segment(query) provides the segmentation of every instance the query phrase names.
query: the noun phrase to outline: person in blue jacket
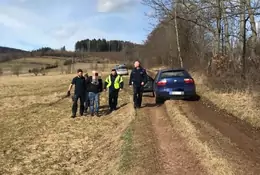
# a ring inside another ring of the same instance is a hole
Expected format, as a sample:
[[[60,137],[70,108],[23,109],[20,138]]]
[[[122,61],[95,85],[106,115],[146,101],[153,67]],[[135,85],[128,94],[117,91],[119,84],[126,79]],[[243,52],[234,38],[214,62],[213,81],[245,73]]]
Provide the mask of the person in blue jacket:
[[[142,98],[144,85],[146,84],[147,80],[147,74],[145,69],[141,67],[141,65],[139,61],[135,61],[134,65],[134,69],[131,72],[129,82],[130,87],[133,86],[133,96],[134,108],[140,108],[142,103]]]

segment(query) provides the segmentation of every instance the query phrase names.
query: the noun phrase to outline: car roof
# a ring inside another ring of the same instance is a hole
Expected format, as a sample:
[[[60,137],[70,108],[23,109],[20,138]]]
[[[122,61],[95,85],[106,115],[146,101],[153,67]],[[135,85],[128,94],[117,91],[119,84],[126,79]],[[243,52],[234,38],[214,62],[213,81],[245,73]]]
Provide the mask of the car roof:
[[[159,70],[159,72],[163,72],[172,71],[186,71],[187,73],[186,69],[182,68],[173,68],[175,69],[171,68],[167,68],[169,69],[163,69]]]

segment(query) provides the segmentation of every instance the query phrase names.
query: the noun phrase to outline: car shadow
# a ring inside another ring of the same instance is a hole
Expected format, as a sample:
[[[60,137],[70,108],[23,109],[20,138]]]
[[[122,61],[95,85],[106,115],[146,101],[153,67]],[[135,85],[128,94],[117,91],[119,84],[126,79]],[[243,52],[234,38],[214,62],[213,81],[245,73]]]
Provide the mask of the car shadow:
[[[151,94],[143,94],[143,97],[149,97],[153,98],[155,97]]]
[[[109,108],[109,105],[103,105],[99,107],[100,109]]]
[[[144,105],[140,108],[153,107],[159,107],[163,105],[163,104],[150,103],[147,103],[143,104]]]
[[[129,103],[124,103],[120,105],[117,109],[119,109],[127,105]]]
[[[200,95],[196,94],[194,97],[187,99],[182,99],[185,101],[199,101],[201,99]]]

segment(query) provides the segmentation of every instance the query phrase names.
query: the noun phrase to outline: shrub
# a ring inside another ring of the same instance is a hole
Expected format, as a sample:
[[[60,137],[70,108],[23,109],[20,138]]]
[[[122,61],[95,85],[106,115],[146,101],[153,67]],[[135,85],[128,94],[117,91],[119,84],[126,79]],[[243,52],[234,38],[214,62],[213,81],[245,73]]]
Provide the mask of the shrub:
[[[32,72],[36,77],[40,72],[41,71],[37,68],[34,68],[31,70],[31,74]]]
[[[72,60],[68,59],[70,60],[63,61],[65,62],[62,64],[67,65],[68,65],[72,64]]]

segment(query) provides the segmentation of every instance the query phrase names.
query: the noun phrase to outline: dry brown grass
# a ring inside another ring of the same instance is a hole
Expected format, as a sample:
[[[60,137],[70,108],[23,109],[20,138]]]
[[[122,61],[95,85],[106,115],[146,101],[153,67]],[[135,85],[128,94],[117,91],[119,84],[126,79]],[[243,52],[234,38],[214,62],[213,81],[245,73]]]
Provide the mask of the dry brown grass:
[[[209,174],[217,175],[224,174],[238,174],[234,171],[236,170],[231,163],[231,162],[226,159],[225,156],[220,153],[221,152],[216,151],[215,147],[216,145],[209,142],[204,142],[200,139],[202,136],[202,134],[195,126],[180,110],[176,104],[171,101],[167,101],[165,102],[167,110],[167,111],[170,117],[174,130],[180,134],[187,142],[188,144],[188,148],[193,152],[194,152],[202,165],[207,168],[208,175]],[[201,125],[202,126],[208,129],[213,130],[216,135],[214,137],[220,138],[224,139],[218,131],[210,127],[206,122],[202,122]],[[229,142],[227,139],[225,142]]]
[[[98,118],[96,117],[80,117],[73,119],[70,118],[71,112],[71,98],[66,98],[57,103],[56,101],[66,94],[67,89],[73,75],[58,75],[54,76],[48,75],[49,76],[31,77],[1,77],[1,82],[0,86],[1,90],[0,95],[1,110],[0,117],[0,174],[121,174],[118,172],[120,161],[122,140],[120,137],[131,121],[133,119],[129,104],[110,115]],[[119,104],[129,103],[129,96],[124,90],[119,97]],[[101,94],[101,106],[107,104],[106,92]]]
[[[12,72],[11,70],[13,65],[18,64],[21,68],[20,74],[28,73],[28,70],[31,69],[35,68],[39,68],[39,69],[49,64],[52,65],[53,65],[57,62],[62,65],[65,60],[65,58],[61,57],[25,57],[26,58],[22,58],[8,61],[0,63],[0,68],[2,68],[5,75],[6,74],[12,74]]]
[[[260,121],[259,114],[260,108],[259,104],[256,100],[260,98],[259,92],[255,91],[249,93],[248,91],[238,91],[234,90],[230,92],[226,92],[214,90],[208,87],[207,84],[207,79],[203,74],[195,73],[193,71],[192,75],[194,78],[196,82],[198,94],[202,96],[213,102],[215,105],[222,109],[224,109],[229,113],[230,113],[239,118],[248,122],[253,126],[256,127],[260,127]]]
[[[68,66],[64,65],[63,64],[65,60],[70,58],[56,57],[30,57],[28,58],[23,58],[0,63],[0,68],[2,68],[4,75],[11,75],[12,73],[11,69],[13,65],[18,63],[21,67],[20,77],[21,76],[25,75],[23,74],[28,74],[29,69],[37,68],[41,68],[46,65],[48,64],[53,65],[57,62],[59,66],[60,67],[56,68],[46,70],[49,75],[49,71],[51,74],[59,72],[61,72],[61,68],[65,73],[68,69]],[[97,63],[96,65],[93,63],[75,63],[72,69],[73,73],[74,72],[79,68],[89,71],[89,70],[98,69],[104,72],[110,72],[113,67],[117,64],[115,63]],[[101,58],[90,57],[89,60],[96,60]],[[62,64],[62,69],[61,67]]]

